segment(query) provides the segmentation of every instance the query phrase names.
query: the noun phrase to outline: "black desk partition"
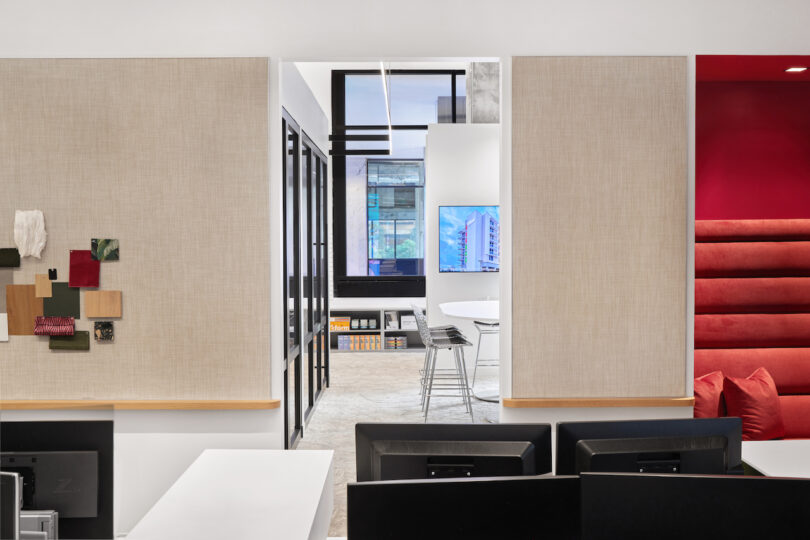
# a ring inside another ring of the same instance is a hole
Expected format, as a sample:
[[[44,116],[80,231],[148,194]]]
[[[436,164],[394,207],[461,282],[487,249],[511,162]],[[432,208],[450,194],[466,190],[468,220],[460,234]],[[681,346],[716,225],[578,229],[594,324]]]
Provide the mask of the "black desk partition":
[[[540,476],[536,477],[508,477],[436,480],[412,480],[356,483],[348,484],[348,540],[419,539],[465,540],[478,539],[504,539],[515,540],[548,538],[565,540],[578,538],[580,529],[579,506],[579,477]]]
[[[617,539],[682,539],[686,538],[781,539],[810,537],[810,480],[754,477],[724,476],[593,474],[584,473],[581,478],[582,540]]]

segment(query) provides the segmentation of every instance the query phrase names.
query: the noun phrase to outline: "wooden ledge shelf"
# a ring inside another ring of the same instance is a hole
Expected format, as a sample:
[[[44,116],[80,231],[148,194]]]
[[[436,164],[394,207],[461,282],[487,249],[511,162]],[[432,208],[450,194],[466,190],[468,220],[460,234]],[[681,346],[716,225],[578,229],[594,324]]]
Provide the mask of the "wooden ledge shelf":
[[[270,400],[0,400],[0,410],[162,410],[265,410],[280,408],[280,400],[276,399]]]
[[[665,397],[651,398],[503,398],[503,406],[511,408],[586,408],[609,407],[690,407],[694,405],[694,397],[671,398]]]

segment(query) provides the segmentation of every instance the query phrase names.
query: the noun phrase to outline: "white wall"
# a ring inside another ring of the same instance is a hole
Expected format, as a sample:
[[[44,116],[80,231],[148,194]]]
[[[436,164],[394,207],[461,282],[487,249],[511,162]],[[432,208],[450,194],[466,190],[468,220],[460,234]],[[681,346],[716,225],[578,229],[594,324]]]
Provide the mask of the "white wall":
[[[499,295],[499,273],[439,273],[439,206],[486,206],[499,204],[499,182],[500,126],[491,124],[433,124],[429,126],[426,142],[425,179],[426,246],[425,250],[426,300],[428,320],[431,325],[454,324],[477,345],[477,332],[471,321],[445,317],[439,307],[440,303],[455,301],[497,299]],[[482,344],[481,358],[491,358],[497,355],[497,340],[488,337]],[[475,350],[474,346],[464,351],[469,365],[473,361]],[[449,351],[440,351],[446,362],[449,361]]]

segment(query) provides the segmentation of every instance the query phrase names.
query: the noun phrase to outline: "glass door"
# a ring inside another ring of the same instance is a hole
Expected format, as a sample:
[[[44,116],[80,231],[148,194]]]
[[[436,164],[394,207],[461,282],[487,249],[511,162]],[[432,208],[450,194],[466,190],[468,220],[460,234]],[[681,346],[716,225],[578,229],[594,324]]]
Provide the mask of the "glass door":
[[[300,170],[300,138],[298,125],[283,110],[282,123],[284,160],[283,161],[284,194],[283,199],[284,229],[283,263],[284,267],[283,317],[287,339],[284,362],[285,449],[293,446],[302,432],[301,398],[301,335],[300,254],[300,228],[299,224],[300,192],[299,174]]]
[[[285,355],[285,447],[291,448],[304,433],[304,423],[314,409],[314,405],[324,387],[328,385],[328,291],[326,207],[327,169],[325,157],[287,112],[283,110],[284,158],[284,286],[285,318],[288,322],[288,339]]]

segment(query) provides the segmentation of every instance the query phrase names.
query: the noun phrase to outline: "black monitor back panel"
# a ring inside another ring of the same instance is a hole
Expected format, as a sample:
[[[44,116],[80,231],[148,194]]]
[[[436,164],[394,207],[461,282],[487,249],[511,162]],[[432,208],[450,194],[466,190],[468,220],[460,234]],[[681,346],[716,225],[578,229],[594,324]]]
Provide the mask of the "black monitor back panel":
[[[113,421],[27,421],[25,422],[0,422],[0,452],[62,452],[89,451],[97,453],[98,473],[98,504],[96,517],[72,518],[59,518],[59,533],[61,539],[109,539],[113,537]]]
[[[579,507],[579,477],[512,477],[372,482],[351,483],[347,486],[348,502],[348,540],[439,539],[443,540],[506,539],[513,540],[536,539],[579,539],[580,524]]]
[[[740,418],[734,417],[719,418],[636,420],[582,422],[566,422],[557,424],[556,459],[556,474],[567,475],[576,474],[576,445],[579,440],[596,439],[686,437],[725,436],[728,444],[728,468],[732,471],[741,467],[741,441],[742,423]]]
[[[654,539],[659,540],[693,538],[773,539],[808,538],[809,531],[808,510],[810,503],[810,480],[735,476],[659,475],[636,475],[583,473],[581,481],[582,540],[621,539]]]

